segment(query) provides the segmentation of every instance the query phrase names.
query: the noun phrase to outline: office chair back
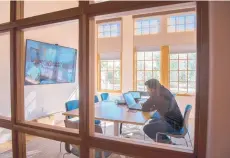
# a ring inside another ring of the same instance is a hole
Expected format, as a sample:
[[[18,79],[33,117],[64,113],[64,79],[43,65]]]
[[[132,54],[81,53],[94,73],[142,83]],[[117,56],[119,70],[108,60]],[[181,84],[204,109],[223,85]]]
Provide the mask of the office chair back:
[[[79,107],[79,100],[72,100],[65,103],[65,105],[66,111],[70,111],[76,109],[80,108]],[[69,119],[73,117],[69,116],[67,118]]]
[[[107,100],[109,97],[109,93],[101,93],[101,97],[102,101]]]
[[[190,114],[192,109],[192,105],[190,105],[188,104],[185,109],[184,116],[183,129],[183,131],[184,129],[183,134],[186,135],[188,131],[188,123]]]
[[[94,103],[100,102],[99,101],[99,99],[97,95],[95,95],[94,99]]]

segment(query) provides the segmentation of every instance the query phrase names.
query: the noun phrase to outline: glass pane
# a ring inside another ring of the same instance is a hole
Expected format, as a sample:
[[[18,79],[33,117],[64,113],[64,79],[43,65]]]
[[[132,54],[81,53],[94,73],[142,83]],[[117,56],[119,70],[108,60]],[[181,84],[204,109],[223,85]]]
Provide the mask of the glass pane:
[[[145,53],[143,52],[137,52],[137,60],[144,60],[144,57]]]
[[[78,7],[78,1],[45,1],[25,1],[24,4],[24,8],[25,8],[24,12],[24,16],[25,18],[30,17],[47,13],[49,13],[53,12],[67,9],[71,8]]]
[[[188,93],[190,93],[194,94],[196,91],[196,83],[194,82],[188,82]]]
[[[102,25],[104,26],[104,31],[106,32],[110,32],[110,26],[111,25],[107,24]]]
[[[187,54],[183,53],[184,54],[179,54],[179,59],[187,59]]]
[[[187,70],[187,60],[179,60],[179,70]]]
[[[176,17],[176,22],[178,26],[178,24],[181,25],[185,24],[185,17],[183,16],[179,16],[181,17]]]
[[[186,24],[186,31],[194,31],[195,27],[195,24]]]
[[[139,28],[140,30],[141,26],[141,21],[137,20],[136,20],[135,24],[135,28]]]
[[[114,80],[114,90],[120,90],[120,80]]]
[[[120,70],[120,61],[114,61],[114,69],[116,70]]]
[[[178,88],[179,84],[178,82],[170,82],[170,89],[172,92],[176,92],[177,93],[178,92]]]
[[[11,117],[11,90],[10,83],[11,77],[10,64],[10,33],[8,32],[4,33],[0,33],[0,48],[1,52],[0,63],[0,71],[1,71],[0,75],[1,81],[1,86],[0,84],[1,89],[0,102],[1,102],[0,109],[0,115],[8,117]],[[1,5],[1,1],[0,3]],[[0,16],[2,16],[1,14]]]
[[[170,54],[170,59],[178,59],[178,54]]]
[[[108,68],[108,62],[106,61],[101,61],[101,70],[107,70]]]
[[[152,61],[145,61],[145,70],[152,70]]]
[[[170,60],[170,70],[178,70],[179,69],[178,64],[178,60]]]
[[[179,82],[179,93],[187,93],[187,82]]]
[[[102,33],[101,31],[98,35],[98,38],[100,38],[104,37],[103,31]]]
[[[103,32],[103,25],[99,25],[98,28],[98,32]]]
[[[179,71],[179,81],[185,81],[186,83],[187,79],[187,71]]]
[[[114,79],[120,79],[120,71],[114,71]]]
[[[196,71],[188,71],[188,81],[196,81]]]
[[[11,158],[13,157],[12,148],[12,134],[11,130],[6,129],[4,128],[0,128],[0,157],[3,158]]]
[[[184,32],[185,30],[185,25],[176,25],[176,28],[177,32]]]
[[[144,61],[137,61],[137,70],[144,70]]]
[[[149,20],[142,20],[142,28],[146,28],[149,27]]]
[[[153,66],[153,70],[160,70],[160,61],[154,61],[152,62]]]
[[[170,81],[178,81],[178,71],[170,71]]]
[[[146,71],[145,74],[145,81],[146,81],[153,78],[153,74],[152,71]]]
[[[153,71],[153,78],[159,80],[160,80],[160,71]]]
[[[106,151],[102,149],[94,149],[92,147],[90,151],[92,156],[91,158],[135,158],[133,157],[122,154],[109,151]]]
[[[145,60],[152,60],[152,52],[145,52]]]
[[[110,32],[108,31],[104,32],[103,31],[103,36],[106,37],[110,37]]]
[[[135,35],[141,35],[141,29],[135,29]]]
[[[141,33],[142,31],[142,35],[146,35],[149,34],[150,30],[149,28],[142,28]]]
[[[160,58],[160,52],[159,51],[155,51],[154,53],[153,51],[153,60],[159,60]]]
[[[108,80],[113,80],[114,75],[113,77],[113,71],[108,71]]]
[[[108,80],[108,71],[101,71],[101,80]]]
[[[113,61],[108,61],[108,70],[113,70]]]
[[[118,28],[117,24],[111,24],[110,27],[111,27],[111,31],[114,32],[118,32]]]
[[[175,25],[171,25],[173,26],[168,26],[167,28],[167,32],[175,32],[176,28]]]
[[[190,15],[192,16],[186,16],[186,24],[190,24],[188,23],[192,24],[190,23],[194,24],[195,23],[195,19],[194,15]]]
[[[196,59],[196,53],[188,53],[188,59]]]
[[[144,81],[137,81],[137,90],[140,91],[144,91],[145,90]]]
[[[111,32],[111,37],[117,37],[119,35],[118,32],[113,32],[115,31]]]
[[[144,71],[137,71],[137,80],[144,80]]]
[[[113,79],[109,79],[108,82],[107,89],[109,90],[113,90],[114,86],[114,82]]]
[[[167,19],[167,25],[175,25],[175,17],[171,17]]]
[[[9,22],[10,20],[10,1],[0,1],[0,24],[3,23]]]
[[[196,60],[188,60],[188,70],[196,70]]]

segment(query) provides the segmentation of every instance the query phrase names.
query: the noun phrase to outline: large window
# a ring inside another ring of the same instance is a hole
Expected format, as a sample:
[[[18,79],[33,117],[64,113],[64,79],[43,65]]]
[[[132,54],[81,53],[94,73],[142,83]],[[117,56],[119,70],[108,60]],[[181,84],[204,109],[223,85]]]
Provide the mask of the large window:
[[[196,18],[195,14],[190,14],[192,15],[186,15],[174,16],[170,16],[167,20],[167,26],[168,24],[167,31],[170,32],[181,32],[190,31],[194,31],[196,27]]]
[[[159,32],[160,30],[160,20],[156,18],[149,18],[145,19],[136,19],[135,22],[135,35],[142,35],[155,34]]]
[[[121,79],[120,64],[120,60],[100,60],[100,78],[99,83],[100,81],[99,88],[102,91],[119,91],[121,90],[120,83]]]
[[[139,91],[145,91],[146,89],[145,85],[144,87],[144,82],[148,80],[148,79],[155,78],[159,80],[160,80],[160,51],[156,51],[152,52],[153,51],[148,51],[146,52],[137,52],[136,57],[136,89]]]
[[[107,23],[99,24],[98,27],[98,38],[113,37],[121,36],[120,35],[120,22],[109,22],[111,23]]]
[[[185,53],[181,54],[170,54],[170,73],[169,71],[170,79],[170,90],[173,92],[183,94],[193,94],[195,93],[196,83],[196,53]]]

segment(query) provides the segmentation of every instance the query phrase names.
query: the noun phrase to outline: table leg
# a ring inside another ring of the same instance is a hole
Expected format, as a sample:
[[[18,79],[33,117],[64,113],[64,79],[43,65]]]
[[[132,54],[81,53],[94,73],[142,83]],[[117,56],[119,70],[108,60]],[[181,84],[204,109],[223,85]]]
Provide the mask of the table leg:
[[[114,122],[114,136],[119,136],[119,123],[118,122]]]

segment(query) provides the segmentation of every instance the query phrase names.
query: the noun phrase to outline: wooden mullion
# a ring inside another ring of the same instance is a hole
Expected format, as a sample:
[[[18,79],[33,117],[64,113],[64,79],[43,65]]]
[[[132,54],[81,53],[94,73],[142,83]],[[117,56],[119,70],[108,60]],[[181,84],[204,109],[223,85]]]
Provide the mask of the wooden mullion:
[[[28,134],[49,139],[55,140],[58,141],[66,142],[70,144],[72,144],[79,145],[81,140],[80,137],[78,137],[71,135],[63,133],[58,133],[54,131],[46,131],[42,129],[30,127],[24,127],[20,125],[14,125],[14,130],[16,130],[16,131],[21,133],[22,131],[24,135],[25,134]]]
[[[181,1],[132,1],[131,3],[128,1],[107,1],[109,2],[105,2],[92,4],[86,7],[86,12],[89,16],[93,16],[109,14],[114,13],[126,11],[141,9],[164,6],[176,4],[187,3],[188,1],[187,2]]]
[[[196,2],[197,4],[197,56],[197,60],[196,91],[196,96],[195,127],[195,132],[194,151],[196,155],[198,158],[202,158],[206,157],[207,135],[207,129],[209,101],[209,81],[209,28],[209,6],[208,2],[204,1],[200,2]]]
[[[24,119],[24,104],[23,102],[24,98],[23,93],[24,95],[24,82],[22,82],[22,63],[23,39],[24,41],[23,36],[16,28],[13,28],[10,32],[10,70],[11,74],[10,78],[11,82],[11,118],[13,126],[19,121]],[[25,134],[19,132],[13,129],[12,132],[12,139],[13,157],[16,158],[26,158],[26,147]],[[18,18],[23,17],[24,4],[23,1],[11,1],[10,4],[10,22],[14,23]]]
[[[101,149],[108,151],[111,151],[129,156],[141,158],[151,158],[156,157],[165,158],[169,158],[169,154],[171,158],[195,158],[194,154],[188,152],[182,149],[177,148],[177,151],[173,150],[172,149],[172,148],[168,146],[166,150],[163,145],[161,149],[159,146],[154,148],[152,145],[143,144],[143,143],[134,142],[131,140],[119,140],[116,138],[109,138],[98,134],[97,137],[90,137],[89,141],[91,147]]]
[[[8,117],[0,116],[0,126],[1,128],[12,129],[12,123],[10,118]]]

